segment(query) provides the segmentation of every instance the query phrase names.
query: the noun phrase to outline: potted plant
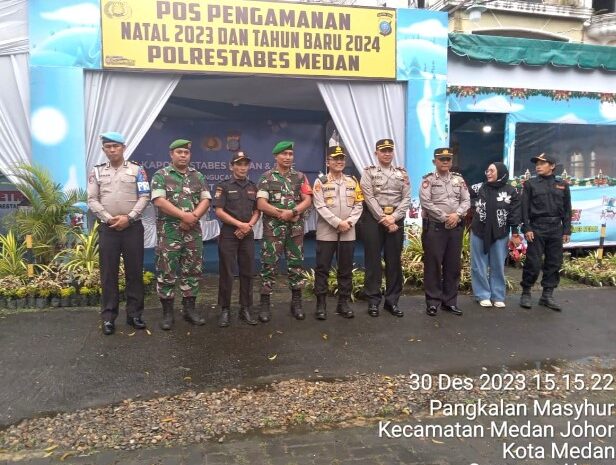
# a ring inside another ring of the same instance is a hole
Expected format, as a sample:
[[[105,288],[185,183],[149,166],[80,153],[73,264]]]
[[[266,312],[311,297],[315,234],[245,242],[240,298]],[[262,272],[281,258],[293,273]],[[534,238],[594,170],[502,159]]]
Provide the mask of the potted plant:
[[[17,305],[16,292],[16,288],[7,287],[4,291],[7,301],[7,308],[10,309],[14,309],[18,308]]]
[[[7,307],[7,301],[5,292],[4,287],[3,287],[0,282],[0,308],[3,309]]]
[[[79,305],[77,306],[84,307],[88,306],[89,300],[88,302],[89,296],[92,291],[90,288],[84,285],[80,287],[79,292]]]
[[[100,286],[95,286],[90,289],[90,293],[88,297],[88,305],[91,306],[97,306],[100,304],[100,300],[101,290]]]
[[[39,288],[37,294],[35,301],[35,307],[41,309],[41,308],[45,308],[48,306],[50,294],[51,294],[51,290],[47,288]]]
[[[25,308],[26,306],[26,298],[28,291],[27,286],[21,286],[15,290],[15,296],[16,308]]]
[[[68,286],[66,287],[62,287],[60,290],[60,305],[63,307],[70,307],[72,302],[71,300],[72,296],[76,294],[76,289],[72,286]]]
[[[34,308],[36,305],[37,288],[34,284],[30,284],[26,286],[26,307],[29,308]]]

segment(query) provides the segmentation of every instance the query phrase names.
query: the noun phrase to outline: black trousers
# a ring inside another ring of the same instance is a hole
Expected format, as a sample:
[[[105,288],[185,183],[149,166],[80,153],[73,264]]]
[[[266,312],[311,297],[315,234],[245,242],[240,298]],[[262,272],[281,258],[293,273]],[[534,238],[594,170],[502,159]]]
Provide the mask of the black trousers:
[[[328,276],[334,254],[336,255],[337,269],[338,295],[343,298],[350,298],[352,290],[352,276],[354,245],[354,241],[317,241],[316,248],[316,263],[314,291],[316,295],[325,295],[328,290]]]
[[[99,253],[102,288],[101,317],[106,321],[114,321],[118,315],[119,299],[118,278],[120,257],[123,257],[126,281],[126,311],[128,317],[137,317],[141,316],[144,306],[143,266],[144,252],[144,229],[141,221],[137,221],[122,231],[117,231],[104,224],[99,226]]]
[[[386,287],[384,296],[386,305],[397,305],[402,289],[403,281],[401,261],[404,233],[404,219],[400,220],[397,224],[399,229],[394,233],[389,233],[385,227],[379,224],[369,211],[365,211],[362,218],[362,239],[364,244],[365,262],[365,277],[364,292],[370,304],[380,305],[382,297],[381,285],[382,281],[382,272],[381,257],[385,262],[385,269]]]
[[[462,225],[452,229],[446,229],[443,224],[431,223],[424,223],[424,228],[422,234],[422,243],[424,251],[424,289],[427,306],[456,305],[461,271],[461,260],[462,242],[464,229]]]
[[[562,226],[558,226],[547,229],[534,231],[534,240],[528,243],[521,284],[522,287],[529,288],[533,286],[537,280],[541,270],[543,271],[541,283],[541,287],[552,289],[558,286],[560,278],[560,270],[563,260],[563,233]]]
[[[218,240],[219,262],[219,280],[218,303],[221,307],[230,307],[235,267],[239,265],[239,277],[240,287],[239,300],[240,306],[250,307],[253,303],[253,282],[255,251],[254,236],[253,231],[242,239],[238,239],[234,234],[234,228],[230,228],[223,226]]]

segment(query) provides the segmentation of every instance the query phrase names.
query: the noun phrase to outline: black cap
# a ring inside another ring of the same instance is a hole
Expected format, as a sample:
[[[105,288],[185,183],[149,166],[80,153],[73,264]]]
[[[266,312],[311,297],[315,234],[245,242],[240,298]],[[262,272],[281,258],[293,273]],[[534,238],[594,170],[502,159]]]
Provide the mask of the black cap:
[[[241,151],[237,151],[233,156],[231,160],[231,164],[233,164],[241,160],[246,160],[249,162],[252,160],[247,156],[245,152]]]
[[[531,158],[531,162],[535,164],[539,161],[543,161],[554,165],[557,163],[554,157],[551,156],[544,153],[542,153],[539,155]]]
[[[452,149],[448,147],[441,147],[443,148],[438,148],[434,150],[434,158],[445,157],[453,157],[454,155],[453,149]]]
[[[390,149],[394,150],[394,143],[392,139],[381,139],[376,142],[376,150]]]
[[[342,147],[340,146],[333,146],[328,148],[327,153],[328,157],[335,158],[343,157],[346,155]]]

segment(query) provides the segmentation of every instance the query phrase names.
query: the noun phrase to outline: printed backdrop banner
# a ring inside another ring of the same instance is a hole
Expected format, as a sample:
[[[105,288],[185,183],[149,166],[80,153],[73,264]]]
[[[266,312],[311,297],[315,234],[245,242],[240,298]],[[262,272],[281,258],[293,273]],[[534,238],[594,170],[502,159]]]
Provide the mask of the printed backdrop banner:
[[[300,3],[224,0],[176,1],[104,0],[101,3],[103,67],[224,73],[236,73],[396,79],[396,9],[329,6]]]
[[[567,247],[590,247],[599,245],[601,224],[606,223],[606,232],[605,245],[616,245],[616,186],[592,187],[571,186],[571,192],[573,212],[572,217],[572,233],[571,242]]]
[[[234,151],[243,150],[251,159],[250,179],[256,183],[263,172],[273,167],[274,163],[272,149],[279,140],[291,140],[295,142],[295,167],[305,173],[312,184],[320,171],[324,169],[324,127],[318,124],[279,123],[275,124],[248,122],[215,122],[175,119],[164,122],[155,122],[135,151],[131,159],[142,163],[150,179],[154,172],[170,163],[169,146],[171,141],[180,138],[192,140],[192,165],[205,175],[211,190],[220,182],[230,176],[229,163]]]

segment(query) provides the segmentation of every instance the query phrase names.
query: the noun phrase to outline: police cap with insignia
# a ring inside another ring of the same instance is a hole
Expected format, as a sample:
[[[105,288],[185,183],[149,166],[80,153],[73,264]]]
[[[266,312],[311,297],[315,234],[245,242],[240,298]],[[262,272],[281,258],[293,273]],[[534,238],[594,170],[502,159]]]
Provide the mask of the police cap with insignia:
[[[394,147],[394,143],[392,139],[381,139],[376,142],[376,150],[392,149],[393,151]]]
[[[451,158],[454,156],[453,150],[451,148],[447,147],[442,147],[444,148],[438,148],[434,150],[434,158],[446,157]]]
[[[276,144],[272,150],[272,155],[276,155],[286,150],[293,150],[294,145],[294,141],[282,140],[284,141],[280,141]]]
[[[535,164],[539,161],[543,161],[548,163],[556,165],[556,161],[554,157],[546,154],[544,152],[539,155],[531,158],[531,162]]]
[[[169,148],[170,150],[174,150],[178,148],[186,148],[190,149],[191,147],[191,142],[190,140],[182,139],[176,139],[170,144]]]
[[[237,151],[233,156],[231,160],[232,165],[239,161],[240,161],[244,160],[249,162],[252,160],[242,151]]]
[[[344,158],[346,154],[345,155],[344,149],[340,146],[333,146],[328,148],[327,153],[328,157],[333,158]]]
[[[123,135],[118,132],[115,132],[111,131],[109,132],[105,132],[101,134],[99,134],[103,144],[108,143],[118,143],[124,145],[125,143],[125,139]]]

